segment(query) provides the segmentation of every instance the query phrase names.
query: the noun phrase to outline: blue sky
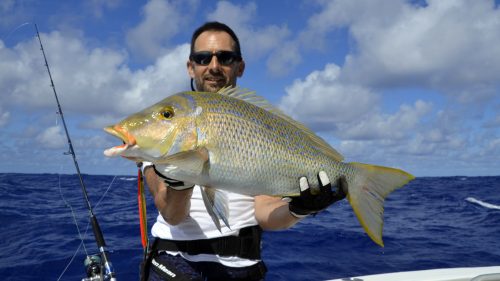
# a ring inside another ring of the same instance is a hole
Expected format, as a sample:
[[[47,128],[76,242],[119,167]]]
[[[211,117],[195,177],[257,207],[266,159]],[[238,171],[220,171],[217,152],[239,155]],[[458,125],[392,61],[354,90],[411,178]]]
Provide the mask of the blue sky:
[[[34,31],[33,22],[38,25],[53,76],[82,172],[92,174],[136,174],[134,163],[121,159],[109,159],[103,156],[103,150],[117,144],[117,140],[103,132],[102,128],[169,95],[188,89],[189,81],[185,67],[192,30],[208,20],[222,21],[233,27],[240,38],[247,67],[239,86],[255,90],[293,117],[307,125],[324,138],[350,161],[362,162],[402,168],[418,176],[500,175],[500,13],[497,2],[484,0],[449,0],[415,1],[390,0],[244,1],[158,0],[144,1],[104,0],[82,1],[4,1],[0,5],[0,172],[59,173],[74,173],[71,158],[62,154],[67,150],[67,143],[56,110],[56,105]]]

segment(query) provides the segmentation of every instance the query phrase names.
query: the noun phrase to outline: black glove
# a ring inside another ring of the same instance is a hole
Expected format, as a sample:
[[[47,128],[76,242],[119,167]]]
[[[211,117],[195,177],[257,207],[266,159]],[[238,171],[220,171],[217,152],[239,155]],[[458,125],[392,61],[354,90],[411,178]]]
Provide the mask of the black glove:
[[[341,176],[336,183],[336,190],[332,191],[332,186],[328,177],[325,172],[321,171],[318,174],[318,180],[320,184],[320,187],[318,191],[311,191],[306,177],[299,178],[301,192],[299,197],[290,197],[289,206],[290,213],[296,217],[301,218],[311,214],[315,214],[325,209],[333,203],[340,200],[344,199],[346,196],[345,190],[347,190],[347,182],[345,177]]]
[[[182,190],[189,189],[194,187],[194,184],[185,183],[185,182],[177,180],[167,177],[159,172],[153,164],[153,168],[158,177],[159,177],[164,180],[165,184],[169,187],[176,190]]]

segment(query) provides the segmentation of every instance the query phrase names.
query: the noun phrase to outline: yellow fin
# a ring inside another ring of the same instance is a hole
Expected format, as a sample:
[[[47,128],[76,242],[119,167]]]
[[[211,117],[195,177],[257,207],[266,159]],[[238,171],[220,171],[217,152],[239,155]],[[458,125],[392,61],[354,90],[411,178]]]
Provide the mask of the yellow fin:
[[[374,242],[383,247],[382,233],[383,223],[383,207],[384,201],[388,194],[398,188],[403,186],[415,178],[414,176],[401,170],[392,168],[358,163],[348,163],[358,169],[354,178],[349,184],[348,189],[348,199],[358,219],[365,231]]]
[[[257,95],[254,91],[250,91],[246,89],[241,89],[237,87],[226,87],[219,90],[218,93],[224,95],[239,99],[257,106],[270,112],[280,117],[285,120],[293,126],[300,130],[304,131],[307,136],[315,146],[328,156],[339,162],[343,161],[343,156],[333,148],[325,141],[320,137],[316,135],[313,131],[308,128],[303,124],[293,119],[267,101],[264,97]]]

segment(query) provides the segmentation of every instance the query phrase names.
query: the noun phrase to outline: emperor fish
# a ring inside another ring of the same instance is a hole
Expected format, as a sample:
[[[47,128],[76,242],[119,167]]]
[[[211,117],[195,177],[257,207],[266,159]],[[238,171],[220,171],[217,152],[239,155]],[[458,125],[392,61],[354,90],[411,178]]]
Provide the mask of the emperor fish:
[[[232,88],[224,88],[217,93],[199,92],[184,92],[173,95],[143,110],[128,117],[117,124],[104,128],[107,132],[123,140],[124,144],[104,150],[104,154],[110,157],[119,155],[134,161],[151,161],[160,173],[170,178],[202,186],[202,194],[208,211],[220,230],[220,218],[227,225],[227,207],[218,189],[254,196],[262,194],[287,197],[300,195],[298,178],[306,176],[313,191],[319,187],[317,171],[325,171],[333,182],[342,176],[347,180],[347,198],[364,230],[374,242],[382,246],[383,204],[389,193],[415,178],[411,175],[399,169],[356,163],[345,163],[342,156],[325,141],[303,125],[289,117],[255,93]]]

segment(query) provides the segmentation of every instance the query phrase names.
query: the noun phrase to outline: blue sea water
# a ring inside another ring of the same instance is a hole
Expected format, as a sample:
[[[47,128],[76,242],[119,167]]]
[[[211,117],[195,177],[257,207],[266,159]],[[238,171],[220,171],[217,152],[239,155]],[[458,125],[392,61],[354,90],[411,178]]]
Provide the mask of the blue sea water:
[[[378,246],[370,240],[359,225],[348,203],[344,200],[314,217],[307,218],[289,230],[264,233],[263,256],[269,271],[266,280],[321,280],[387,272],[440,268],[500,265],[500,210],[479,205],[476,200],[500,206],[500,176],[494,177],[444,177],[418,178],[405,187],[394,192],[387,198],[385,206],[384,248]],[[84,234],[88,224],[88,216],[77,176],[73,175],[41,174],[0,174],[0,254],[0,280],[81,280],[85,275],[83,263],[85,256],[71,212],[70,205],[74,212],[85,242],[86,250],[90,253],[97,252],[91,228]],[[138,223],[136,179],[134,177],[85,175],[84,180],[106,241],[118,280],[137,280],[142,253]],[[148,200],[148,220],[151,227],[156,215],[153,202]]]

